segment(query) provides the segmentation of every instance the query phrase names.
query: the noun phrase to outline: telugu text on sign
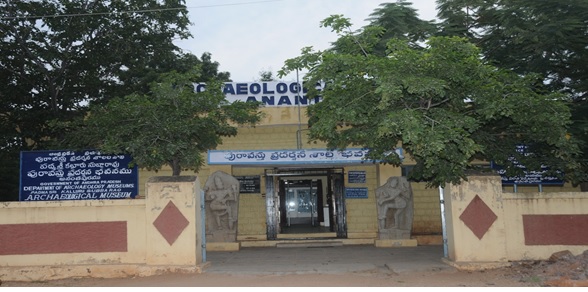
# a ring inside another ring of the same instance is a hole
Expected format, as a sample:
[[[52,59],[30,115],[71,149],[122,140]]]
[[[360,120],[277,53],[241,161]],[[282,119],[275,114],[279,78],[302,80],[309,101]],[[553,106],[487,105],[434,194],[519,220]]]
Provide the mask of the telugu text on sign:
[[[132,168],[128,166],[132,159],[126,155],[104,155],[97,151],[83,151],[79,152],[69,151],[26,151],[21,153],[21,180],[19,201],[87,200],[96,199],[113,199],[134,198],[138,192],[138,172],[136,166]]]

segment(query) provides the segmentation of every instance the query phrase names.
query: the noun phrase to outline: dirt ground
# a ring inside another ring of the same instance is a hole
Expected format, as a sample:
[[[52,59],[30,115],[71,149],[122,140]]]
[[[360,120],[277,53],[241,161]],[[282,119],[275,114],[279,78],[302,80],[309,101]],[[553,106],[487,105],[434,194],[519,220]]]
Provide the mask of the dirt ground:
[[[567,250],[553,254],[547,261],[528,261],[512,263],[510,267],[477,271],[460,271],[456,269],[443,269],[427,271],[396,273],[382,269],[350,273],[326,274],[238,274],[214,273],[206,272],[199,274],[169,274],[150,277],[110,279],[94,279],[90,278],[70,279],[41,282],[7,282],[1,283],[1,287],[588,287],[588,250],[582,254],[574,256]]]
[[[168,274],[150,277],[107,279],[84,278],[39,282],[2,282],[1,287],[588,287],[588,250],[582,254],[574,256],[568,251],[562,251],[554,254],[546,261],[528,261],[514,262],[508,267],[478,271],[461,271],[457,269],[443,269],[427,271],[396,273],[382,269],[350,273],[326,274],[273,274],[269,275],[251,274],[233,274],[204,272],[200,274]]]
[[[214,273],[190,274],[170,274],[150,277],[117,279],[70,279],[53,281],[29,283],[25,282],[4,282],[1,287],[152,287],[521,287],[536,287],[541,285],[536,279],[520,279],[506,275],[503,269],[480,272],[438,271],[396,274],[384,273],[379,271],[356,273],[332,274],[284,274],[262,275],[247,274],[233,275]]]

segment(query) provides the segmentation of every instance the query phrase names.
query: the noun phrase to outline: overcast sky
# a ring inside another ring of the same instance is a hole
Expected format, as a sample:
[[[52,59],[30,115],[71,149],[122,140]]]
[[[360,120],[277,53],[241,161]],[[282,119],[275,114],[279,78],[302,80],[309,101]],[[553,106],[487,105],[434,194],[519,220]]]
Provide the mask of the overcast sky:
[[[220,71],[229,71],[234,82],[247,82],[259,80],[261,71],[272,71],[275,76],[286,60],[300,55],[302,47],[311,46],[318,50],[329,48],[331,43],[337,39],[337,35],[329,29],[320,27],[320,21],[333,14],[341,14],[350,19],[356,30],[367,24],[365,20],[382,3],[396,2],[392,0],[259,0],[186,0],[192,25],[190,29],[194,38],[175,42],[182,49],[199,57],[205,52],[211,52],[212,60],[220,63]],[[435,0],[412,0],[413,8],[417,9],[421,19],[432,20],[436,17]],[[281,79],[287,81],[296,81],[296,74],[291,74]],[[299,75],[301,79],[304,72]]]

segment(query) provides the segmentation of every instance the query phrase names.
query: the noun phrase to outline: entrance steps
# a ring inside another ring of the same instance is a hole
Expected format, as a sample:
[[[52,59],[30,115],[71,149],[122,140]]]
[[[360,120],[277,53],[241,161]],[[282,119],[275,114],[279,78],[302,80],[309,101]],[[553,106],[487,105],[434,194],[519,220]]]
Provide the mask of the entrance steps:
[[[335,232],[323,232],[319,233],[286,233],[278,234],[277,237],[278,240],[286,239],[293,240],[314,239],[332,238],[336,238],[337,236]]]
[[[330,247],[343,246],[343,242],[340,240],[295,240],[291,241],[283,241],[276,243],[276,248],[287,248],[308,247]]]
[[[415,236],[409,240],[379,240],[373,237],[353,238],[337,238],[336,234],[322,233],[314,234],[279,234],[277,240],[266,240],[265,236],[240,238],[237,242],[227,243],[223,243],[211,242],[206,244],[207,251],[237,251],[241,248],[270,247],[319,247],[355,245],[374,245],[378,247],[394,247],[411,246],[434,245],[442,245],[442,240],[441,236],[430,235],[424,236]]]
[[[311,247],[327,246],[356,245],[374,245],[374,239],[344,239],[338,238],[326,239],[302,239],[294,240],[290,239],[286,240],[259,240],[243,241],[239,242],[241,248],[256,247],[278,247],[278,245],[282,245],[279,247],[300,247],[304,246]]]
[[[276,240],[254,239],[252,238],[239,240],[240,246],[243,247],[278,247],[282,248],[287,247],[330,247],[348,245],[368,244],[373,246],[374,242],[374,239],[351,239],[337,238],[336,232],[324,232],[320,233],[302,233],[282,234],[278,234]]]

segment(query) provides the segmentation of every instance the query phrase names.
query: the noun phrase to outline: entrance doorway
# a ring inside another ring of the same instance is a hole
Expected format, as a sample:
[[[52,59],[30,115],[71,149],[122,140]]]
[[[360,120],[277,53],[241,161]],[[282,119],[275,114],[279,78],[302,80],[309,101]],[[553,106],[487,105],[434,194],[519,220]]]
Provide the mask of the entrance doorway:
[[[316,237],[334,237],[343,238],[347,237],[345,214],[345,205],[343,191],[343,169],[273,169],[266,171],[266,194],[267,211],[268,239],[276,239],[297,234],[312,234]]]
[[[280,224],[280,233],[308,233],[331,232],[328,205],[325,201],[323,188],[322,179],[289,179],[285,178],[280,180],[280,188],[279,197],[281,205],[280,212],[281,217]]]

